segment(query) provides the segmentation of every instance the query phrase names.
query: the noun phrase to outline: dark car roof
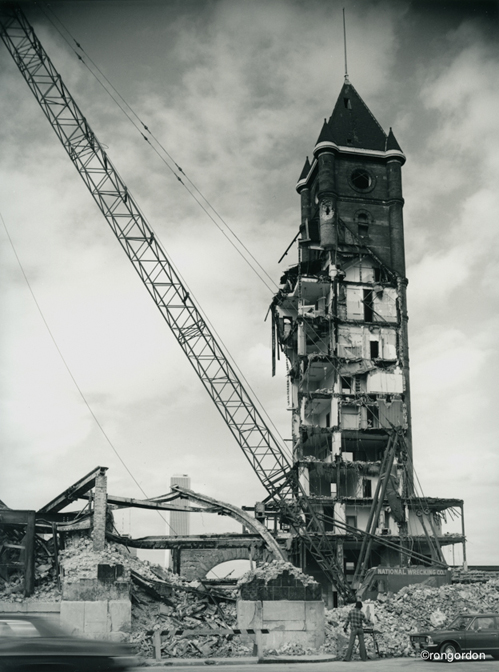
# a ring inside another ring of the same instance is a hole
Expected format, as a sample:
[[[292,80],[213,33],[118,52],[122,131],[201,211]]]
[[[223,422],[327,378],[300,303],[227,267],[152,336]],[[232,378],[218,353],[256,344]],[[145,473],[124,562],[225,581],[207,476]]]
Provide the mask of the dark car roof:
[[[469,618],[480,617],[499,617],[499,613],[494,612],[474,613],[463,612],[456,615],[450,622],[451,623],[455,621],[456,619],[465,617]],[[424,630],[420,630],[415,632],[409,633],[414,636],[425,635],[430,633],[447,632],[448,630],[448,624],[441,627],[430,627]]]
[[[32,623],[41,635],[40,639],[49,638],[55,641],[60,638],[57,647],[71,647],[66,650],[75,649],[84,649],[95,654],[122,655],[126,654],[130,655],[131,650],[128,644],[121,642],[116,642],[105,640],[99,640],[73,636],[51,619],[41,615],[33,615],[26,613],[17,612],[13,613],[7,612],[0,612],[0,621],[28,621]],[[0,638],[0,642],[2,649],[6,646],[16,646],[15,641],[22,642],[23,636],[13,638]]]

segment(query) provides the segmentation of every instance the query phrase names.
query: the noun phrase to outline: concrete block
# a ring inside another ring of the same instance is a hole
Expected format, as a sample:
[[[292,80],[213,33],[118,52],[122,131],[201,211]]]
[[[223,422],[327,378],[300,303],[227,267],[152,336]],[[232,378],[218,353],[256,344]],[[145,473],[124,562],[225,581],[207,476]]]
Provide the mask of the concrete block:
[[[321,602],[305,602],[305,619],[307,623],[307,629],[313,629],[317,627],[324,627],[325,619],[324,604],[321,600]]]
[[[32,601],[28,600],[26,603],[27,609],[29,613],[43,614],[54,613],[60,613],[60,602],[50,602]]]
[[[238,600],[237,607],[238,628],[268,628],[271,632],[262,636],[264,649],[279,648],[285,644],[293,643],[300,644],[306,648],[318,649],[325,641],[325,626],[324,605],[322,601],[311,602],[307,601],[252,601]]]
[[[244,629],[245,628],[263,628],[262,609],[262,603],[259,601],[252,601],[238,600],[236,605],[237,613],[237,618],[238,628]]]
[[[60,620],[61,626],[74,635],[83,635],[85,631],[85,603],[77,601],[65,601],[61,603]]]
[[[306,630],[312,634],[315,638],[315,648],[318,648],[324,644],[325,640],[325,611],[324,604],[321,600],[320,602],[306,602]]]
[[[88,601],[84,603],[85,607],[85,615],[84,632],[91,636],[95,634],[104,634],[110,631],[108,620],[108,601]]]
[[[27,612],[27,604],[22,602],[20,603],[5,602],[1,601],[0,604],[0,612],[7,613],[22,613]]]
[[[304,623],[305,619],[305,601],[290,601],[285,600],[281,601],[263,601],[263,621],[299,621]]]
[[[275,620],[270,621],[264,621],[264,628],[268,628],[272,630],[289,631],[304,631],[307,629],[305,620],[296,621],[288,620],[279,621]]]
[[[131,628],[131,602],[128,600],[118,600],[114,601],[109,601],[108,605],[108,609],[110,620],[110,633],[123,632],[129,632]]]
[[[126,580],[118,579],[114,581],[102,581],[97,578],[85,578],[77,581],[63,581],[62,592],[62,599],[73,601],[102,601],[103,599],[112,600],[123,600],[129,598],[130,590],[130,582]]]

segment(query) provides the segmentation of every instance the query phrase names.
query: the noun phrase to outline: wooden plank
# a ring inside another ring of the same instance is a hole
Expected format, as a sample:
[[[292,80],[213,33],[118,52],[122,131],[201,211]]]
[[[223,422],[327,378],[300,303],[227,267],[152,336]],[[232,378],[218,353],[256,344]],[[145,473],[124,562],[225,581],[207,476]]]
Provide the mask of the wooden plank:
[[[160,661],[161,657],[161,633],[158,629],[154,632],[153,639],[155,654],[155,659]]]

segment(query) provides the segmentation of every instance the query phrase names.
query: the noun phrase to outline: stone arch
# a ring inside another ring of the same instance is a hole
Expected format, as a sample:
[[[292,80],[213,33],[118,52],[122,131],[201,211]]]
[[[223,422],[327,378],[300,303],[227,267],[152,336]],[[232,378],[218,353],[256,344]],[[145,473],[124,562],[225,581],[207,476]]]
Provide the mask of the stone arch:
[[[250,548],[246,547],[238,547],[234,548],[200,549],[182,549],[180,557],[180,572],[183,577],[190,581],[203,579],[209,571],[218,565],[225,562],[242,559],[246,560],[250,560]],[[251,558],[258,564],[272,560],[274,555],[265,548],[252,547]]]

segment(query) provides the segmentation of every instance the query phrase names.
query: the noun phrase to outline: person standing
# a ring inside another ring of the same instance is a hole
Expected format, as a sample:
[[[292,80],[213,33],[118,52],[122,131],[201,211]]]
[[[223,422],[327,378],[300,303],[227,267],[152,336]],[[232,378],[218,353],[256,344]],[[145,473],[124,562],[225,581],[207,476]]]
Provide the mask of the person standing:
[[[373,625],[366,617],[362,611],[362,602],[357,601],[354,608],[349,612],[344,624],[344,632],[346,633],[348,625],[350,625],[350,637],[347,652],[344,661],[351,661],[356,638],[358,636],[360,656],[363,661],[368,660],[365,648],[364,633],[363,627],[364,623],[369,626]]]

